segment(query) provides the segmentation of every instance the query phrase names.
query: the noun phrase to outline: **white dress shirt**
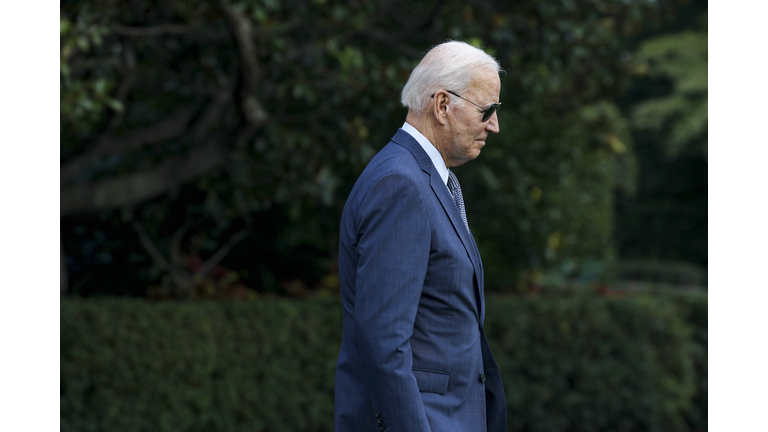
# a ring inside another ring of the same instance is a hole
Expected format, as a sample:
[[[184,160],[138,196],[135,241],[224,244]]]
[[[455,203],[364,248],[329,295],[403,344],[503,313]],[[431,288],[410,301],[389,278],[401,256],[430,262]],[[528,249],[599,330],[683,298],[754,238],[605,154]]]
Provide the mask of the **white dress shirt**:
[[[413,137],[418,142],[428,155],[439,174],[443,182],[448,189],[447,183],[449,174],[448,173],[448,169],[441,155],[434,145],[422,134],[414,127],[406,122],[402,125],[402,129]]]

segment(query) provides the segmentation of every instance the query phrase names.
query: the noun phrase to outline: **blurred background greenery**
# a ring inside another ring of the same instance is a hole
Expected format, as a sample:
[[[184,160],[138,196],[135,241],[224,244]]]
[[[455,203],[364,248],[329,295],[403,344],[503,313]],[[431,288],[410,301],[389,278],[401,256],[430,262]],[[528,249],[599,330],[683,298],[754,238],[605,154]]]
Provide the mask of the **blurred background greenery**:
[[[61,2],[61,278],[63,295],[86,297],[96,294],[162,298],[256,297],[261,294],[301,296],[338,291],[336,262],[338,222],[346,197],[366,162],[385,145],[404,120],[407,111],[399,105],[399,90],[427,48],[452,37],[484,47],[503,65],[501,127],[478,159],[459,168],[470,220],[484,260],[489,291],[524,292],[555,283],[624,280],[706,283],[707,249],[707,2],[682,0],[424,1],[99,1],[71,0]]]
[[[209,0],[63,0],[60,7],[61,280],[61,429],[75,431],[245,430],[332,431],[333,372],[341,331],[337,260],[339,219],[348,193],[369,159],[389,141],[406,117],[398,95],[414,65],[431,46],[453,38],[483,47],[503,65],[499,135],[493,135],[478,159],[458,168],[470,223],[483,257],[489,301],[486,327],[504,376],[511,431],[700,431],[707,430],[707,1],[696,0],[469,0],[457,1]],[[153,301],[235,299],[247,301]]]

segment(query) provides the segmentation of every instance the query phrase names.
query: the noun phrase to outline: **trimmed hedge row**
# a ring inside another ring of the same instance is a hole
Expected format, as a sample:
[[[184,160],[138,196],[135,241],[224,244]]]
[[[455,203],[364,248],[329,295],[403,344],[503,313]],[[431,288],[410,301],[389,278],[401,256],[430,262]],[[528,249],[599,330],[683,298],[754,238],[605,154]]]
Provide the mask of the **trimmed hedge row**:
[[[500,299],[487,309],[486,328],[504,379],[510,422],[510,431],[676,431],[696,430],[687,417],[696,410],[692,399],[698,394],[694,354],[698,348],[692,338],[695,329],[683,319],[676,301],[647,297],[615,298],[583,297],[543,299],[539,298]],[[686,298],[693,305],[706,309],[706,297],[698,296],[696,300]]]
[[[246,302],[212,302],[154,303],[130,299],[61,300],[61,431],[333,431],[334,368],[341,337],[341,310],[338,298],[319,298],[308,301],[281,299]],[[687,294],[669,298],[632,297],[608,298],[589,295],[549,298],[489,296],[487,303],[486,329],[504,378],[508,406],[510,431],[689,431],[706,429],[706,321],[707,299],[705,294]]]

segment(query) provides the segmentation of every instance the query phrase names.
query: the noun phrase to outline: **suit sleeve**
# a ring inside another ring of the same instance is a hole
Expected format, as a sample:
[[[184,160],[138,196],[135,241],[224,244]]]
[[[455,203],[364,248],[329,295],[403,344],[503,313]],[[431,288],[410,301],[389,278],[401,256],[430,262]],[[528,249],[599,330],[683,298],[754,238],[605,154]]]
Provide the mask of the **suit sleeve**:
[[[356,227],[359,237],[357,248],[358,262],[355,284],[355,300],[354,317],[356,342],[363,365],[373,405],[371,421],[375,423],[374,412],[379,411],[387,431],[430,431],[417,383],[412,371],[412,354],[410,342],[429,260],[430,244],[429,218],[418,188],[413,179],[393,172],[381,178],[369,190],[359,208]]]

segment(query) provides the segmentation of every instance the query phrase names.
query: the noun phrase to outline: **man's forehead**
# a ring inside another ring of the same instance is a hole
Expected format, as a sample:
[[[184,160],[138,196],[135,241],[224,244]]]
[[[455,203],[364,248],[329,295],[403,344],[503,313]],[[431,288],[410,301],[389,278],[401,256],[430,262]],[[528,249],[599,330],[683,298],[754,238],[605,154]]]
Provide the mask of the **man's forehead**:
[[[470,90],[483,97],[496,98],[500,90],[500,79],[497,72],[490,70],[486,70],[475,74],[475,75],[470,85]]]

